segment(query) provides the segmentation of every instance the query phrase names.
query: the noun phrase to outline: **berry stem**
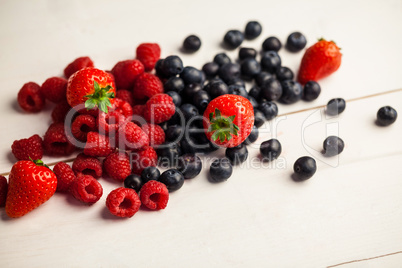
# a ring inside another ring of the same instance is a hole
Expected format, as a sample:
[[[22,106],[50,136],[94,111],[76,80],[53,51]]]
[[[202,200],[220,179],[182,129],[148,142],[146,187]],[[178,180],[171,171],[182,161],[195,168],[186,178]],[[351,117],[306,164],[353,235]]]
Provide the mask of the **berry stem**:
[[[84,96],[88,98],[85,102],[85,107],[88,110],[98,107],[99,109],[105,113],[108,113],[108,107],[112,107],[110,100],[111,99],[115,97],[114,92],[108,93],[108,92],[112,87],[109,85],[101,89],[98,83],[98,82],[94,81],[94,85],[95,93]]]
[[[225,140],[229,141],[232,139],[232,135],[236,135],[237,137],[239,128],[236,124],[233,123],[234,118],[235,120],[235,115],[227,117],[222,116],[220,110],[216,108],[215,107],[215,112],[211,112],[209,115],[210,125],[208,129],[208,132],[214,132],[211,137],[212,140],[215,141],[219,138],[220,142],[224,142]]]

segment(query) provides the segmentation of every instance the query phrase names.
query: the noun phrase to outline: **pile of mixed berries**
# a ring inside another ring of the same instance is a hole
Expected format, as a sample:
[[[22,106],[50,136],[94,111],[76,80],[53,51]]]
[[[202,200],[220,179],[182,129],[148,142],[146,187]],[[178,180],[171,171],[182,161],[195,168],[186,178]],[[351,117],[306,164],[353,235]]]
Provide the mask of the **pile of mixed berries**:
[[[157,43],[143,43],[136,48],[136,58],[118,62],[109,72],[95,68],[92,60],[88,57],[77,58],[64,69],[64,77],[51,77],[41,85],[31,82],[24,84],[18,94],[18,103],[25,112],[40,112],[48,101],[56,104],[51,114],[53,122],[43,136],[38,135],[15,141],[10,148],[17,161],[11,169],[8,185],[5,177],[0,178],[0,205],[5,205],[7,216],[20,217],[47,201],[56,192],[68,192],[78,200],[89,205],[96,203],[103,194],[103,188],[98,180],[102,175],[121,182],[122,186],[108,193],[105,204],[112,214],[121,217],[132,217],[139,209],[141,205],[152,210],[164,209],[167,205],[170,193],[181,188],[185,180],[194,178],[201,172],[202,162],[199,156],[226,147],[226,157],[214,160],[209,169],[209,180],[213,182],[226,181],[232,174],[234,165],[238,165],[247,160],[248,154],[247,146],[258,139],[258,128],[278,115],[277,101],[289,105],[300,100],[311,101],[319,96],[321,89],[316,81],[329,75],[337,70],[341,63],[341,54],[335,42],[320,40],[305,51],[296,82],[293,71],[282,65],[278,52],[283,46],[277,37],[268,37],[262,44],[261,58],[257,60],[258,52],[255,48],[241,47],[238,51],[238,60],[234,61],[224,53],[217,54],[200,69],[190,66],[184,66],[182,60],[176,54],[161,59],[161,49]],[[254,39],[262,33],[262,27],[257,21],[250,21],[243,32],[234,29],[224,34],[223,45],[229,49],[237,49],[245,39]],[[295,180],[306,180],[316,173],[316,163],[314,159],[306,156],[298,159],[294,164]],[[261,143],[260,150],[263,161],[273,161],[279,157],[282,150],[281,144],[276,138]],[[67,156],[80,150],[71,166],[64,162],[57,163],[52,170],[40,160],[44,155]],[[296,32],[289,35],[285,47],[292,52],[299,52],[305,48],[307,41],[303,34]],[[339,137],[331,136],[324,141],[324,151],[327,156],[337,155],[343,151],[344,143]],[[378,124],[389,125],[396,120],[396,111],[390,107],[383,107],[378,113]],[[194,53],[201,48],[201,38],[191,34],[183,41],[183,51]],[[333,99],[327,104],[327,114],[337,115],[345,110],[345,100]],[[169,168],[161,174],[157,165]],[[253,83],[253,87],[246,91],[246,82]]]

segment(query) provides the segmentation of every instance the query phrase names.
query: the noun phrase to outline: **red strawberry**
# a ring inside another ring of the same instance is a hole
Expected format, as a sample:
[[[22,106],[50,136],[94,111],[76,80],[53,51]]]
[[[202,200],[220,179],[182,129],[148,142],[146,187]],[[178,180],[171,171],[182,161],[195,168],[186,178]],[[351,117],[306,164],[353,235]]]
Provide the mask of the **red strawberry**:
[[[87,67],[94,67],[94,63],[92,61],[89,57],[79,57],[72,62],[65,68],[64,73],[65,77],[69,78],[71,75],[80,70]]]
[[[212,100],[207,107],[204,113],[204,118],[203,123],[206,135],[213,143],[223,147],[234,147],[242,143],[250,134],[254,124],[254,110],[249,100],[239,95],[226,94],[218,97]]]
[[[19,161],[13,166],[9,176],[9,186],[6,204],[6,212],[8,216],[13,218],[20,217],[38,207],[52,197],[56,190],[57,184],[57,179],[55,174],[40,160],[36,160],[35,162],[31,161]]]
[[[145,71],[151,71],[154,67],[156,63],[159,59],[161,54],[161,50],[158,44],[156,43],[142,43],[137,47],[136,51],[136,55],[137,59],[141,61],[145,67]]]
[[[113,152],[112,151],[113,149],[109,141],[108,137],[106,137],[96,132],[88,132],[87,137],[87,142],[84,149],[84,154],[91,156],[99,157],[103,157],[108,155]]]
[[[328,76],[336,71],[340,67],[342,54],[340,52],[340,48],[332,41],[328,41],[321,39],[315,44],[307,49],[302,59],[298,76],[298,81],[303,85],[311,80],[316,81],[323,78]]]
[[[101,70],[94,68],[85,68],[76,72],[68,79],[67,92],[66,94],[68,103],[73,107],[82,104],[82,107],[75,107],[79,110],[81,110],[85,107],[88,111],[97,108],[106,113],[108,112],[108,107],[111,107],[114,101],[115,94],[116,94],[114,81],[111,75]]]

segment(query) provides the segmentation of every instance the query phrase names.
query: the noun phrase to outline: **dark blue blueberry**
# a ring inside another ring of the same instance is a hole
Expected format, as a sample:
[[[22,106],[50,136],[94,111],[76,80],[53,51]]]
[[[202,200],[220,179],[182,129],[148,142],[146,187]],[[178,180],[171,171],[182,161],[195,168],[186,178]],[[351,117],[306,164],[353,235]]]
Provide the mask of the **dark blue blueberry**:
[[[179,93],[184,89],[185,85],[183,80],[179,77],[171,77],[165,82],[164,87],[164,91],[174,91]]]
[[[261,97],[260,96],[261,91],[260,87],[256,86],[252,87],[249,91],[249,93],[247,94],[257,100]]]
[[[168,78],[169,77],[165,74],[164,73],[162,67],[164,59],[160,59],[156,62],[155,66],[155,70],[156,74],[159,78],[164,79]]]
[[[183,71],[183,63],[181,59],[177,56],[174,55],[170,56],[169,56],[163,60],[162,64],[161,69],[164,74],[169,77],[175,76]]]
[[[251,21],[247,23],[245,29],[245,38],[249,40],[255,39],[256,38],[260,35],[262,31],[262,27],[260,23],[256,21]]]
[[[254,125],[250,134],[246,139],[244,142],[244,144],[248,145],[253,143],[257,140],[259,135],[259,131],[257,127],[255,126],[257,125]]]
[[[293,167],[294,171],[294,177],[293,177],[295,181],[303,181],[308,179],[312,177],[315,173],[317,169],[316,165],[316,161],[312,158],[308,156],[304,156],[296,160]]]
[[[185,138],[180,141],[180,145],[183,153],[186,154],[193,154],[197,152],[196,148],[194,148],[193,143],[192,141],[186,138]]]
[[[191,35],[187,37],[186,37],[184,41],[183,42],[183,49],[187,52],[194,52],[198,51],[201,46],[201,41],[199,37],[195,35]]]
[[[261,59],[261,68],[271,73],[276,73],[276,70],[280,68],[281,66],[281,59],[277,52],[273,51],[267,51],[269,52],[264,52],[264,53]]]
[[[159,165],[163,167],[168,167],[177,165],[178,157],[182,154],[180,146],[176,143],[165,143],[161,145],[160,145],[156,148],[156,152],[158,156],[159,161]]]
[[[140,176],[135,174],[131,174],[126,177],[124,181],[124,187],[126,188],[130,188],[138,192],[140,191],[141,187],[143,184]]]
[[[182,125],[180,124],[184,123],[184,119],[182,113],[180,109],[180,107],[176,107],[174,115],[167,121],[168,125],[168,126],[175,125]]]
[[[377,124],[381,126],[387,126],[392,124],[396,121],[397,117],[397,111],[393,108],[389,106],[385,106],[381,108],[380,108],[377,113]]]
[[[196,84],[203,84],[205,78],[203,72],[193,67],[189,66],[185,67],[184,67],[183,71],[180,74],[180,79],[181,77],[186,85],[198,83]]]
[[[334,156],[339,154],[343,151],[344,147],[344,141],[340,138],[336,136],[330,136],[326,138],[323,143],[324,153],[325,156]]]
[[[303,94],[303,99],[307,101],[311,101],[317,99],[321,92],[321,90],[320,86],[317,82],[313,81],[309,81],[304,85]]]
[[[213,62],[217,63],[220,66],[222,66],[228,63],[231,63],[231,59],[228,57],[226,53],[220,53],[216,54],[213,60]]]
[[[336,99],[331,99],[327,104],[326,111],[328,115],[335,116],[341,113],[345,110],[346,106],[346,103],[344,99],[342,98],[334,98]]]
[[[273,101],[277,100],[281,97],[282,93],[283,92],[281,83],[277,80],[273,78],[265,82],[260,88],[261,88],[261,92],[260,95],[261,97],[267,99],[265,100]]]
[[[256,83],[258,86],[262,86],[264,83],[272,78],[274,78],[274,76],[270,73],[263,71],[261,72],[254,77],[254,79]]]
[[[287,49],[292,52],[297,52],[301,50],[306,46],[307,42],[307,41],[304,35],[299,32],[294,32],[289,35],[287,39],[286,46]]]
[[[166,92],[166,94],[172,97],[173,101],[173,102],[175,105],[176,106],[180,106],[182,102],[181,96],[175,91],[170,91]]]
[[[160,175],[159,180],[161,183],[165,184],[169,192],[171,192],[175,191],[179,189],[183,186],[184,182],[184,177],[182,173],[176,169],[170,169],[168,170],[167,170]]]
[[[264,113],[258,109],[255,109],[254,112],[254,126],[258,127],[257,128],[261,127],[264,123],[266,118],[265,117]]]
[[[214,62],[210,62],[203,65],[202,70],[205,74],[207,78],[212,78],[216,77],[220,66],[216,63]]]
[[[242,61],[248,58],[256,58],[257,52],[256,50],[252,48],[248,48],[242,47],[239,51],[239,60]]]
[[[219,96],[226,94],[230,93],[229,92],[228,86],[222,81],[216,80],[218,81],[212,81],[205,86],[204,88],[207,92],[211,98],[211,100]]]
[[[177,168],[183,175],[185,179],[190,179],[194,178],[201,172],[202,168],[202,162],[200,158],[197,155],[193,154],[185,154],[179,158],[178,166]]]
[[[236,77],[232,79],[227,82],[227,85],[232,85],[245,87],[246,86],[244,80],[239,77]]]
[[[290,80],[292,80],[294,77],[294,75],[292,71],[287,67],[280,67],[276,72],[276,76],[279,81]]]
[[[299,83],[292,80],[286,80],[281,82],[282,88],[282,95],[280,99],[281,102],[287,104],[292,104],[298,101],[302,98],[303,93],[303,89],[301,85]]]
[[[260,152],[263,160],[270,161],[277,159],[280,155],[282,151],[281,143],[276,139],[269,139],[271,140],[264,141],[260,146]]]
[[[263,52],[264,51],[274,51],[278,52],[281,49],[282,45],[279,39],[275,37],[271,36],[273,37],[267,37],[269,38],[265,39],[262,45]]]
[[[254,99],[256,98],[254,98],[250,96],[247,97],[251,104],[252,104],[254,110],[254,112],[256,108],[257,110],[259,103]]]
[[[164,122],[159,124],[160,127],[166,132],[169,126],[168,121],[166,121]]]
[[[213,182],[220,182],[225,181],[232,175],[233,169],[229,159],[225,158],[220,158],[222,159],[217,159],[213,161],[210,167],[210,173],[209,171],[210,176],[210,180]]]
[[[243,144],[241,144],[235,147],[229,148],[226,149],[225,156],[228,158],[232,165],[238,165],[247,160],[248,154],[247,146]]]
[[[170,125],[165,132],[165,137],[166,141],[173,142],[177,142],[183,138],[185,129],[184,126],[178,125]]]
[[[160,172],[157,167],[151,166],[150,167],[146,167],[141,173],[141,176],[142,184],[144,184],[149,181],[152,180],[158,180],[160,176]]]
[[[204,90],[200,90],[196,92],[193,97],[193,102],[192,102],[195,106],[200,112],[204,112],[210,101],[211,100],[209,94]]]
[[[232,80],[236,78],[240,77],[241,72],[239,64],[232,63],[228,63],[222,66],[221,66],[218,72],[219,77],[225,82],[227,83]]]
[[[185,103],[180,107],[184,117],[186,121],[187,122],[195,116],[199,115],[199,111],[198,110],[194,105],[187,103]]]
[[[246,87],[235,85],[231,85],[228,87],[229,93],[230,94],[238,95],[243,97],[248,98],[248,93],[245,88]]]
[[[273,102],[270,101],[261,102],[258,108],[264,115],[266,119],[266,120],[270,120],[274,118],[278,115],[278,109],[277,105]]]
[[[225,35],[223,41],[226,46],[231,49],[234,49],[240,46],[242,43],[244,39],[244,37],[243,33],[237,30],[229,30]]]
[[[192,99],[196,91],[202,90],[202,86],[200,84],[196,83],[193,84],[188,84],[181,93],[182,98],[182,102],[191,102]]]
[[[254,77],[259,73],[261,72],[261,67],[259,63],[256,59],[252,58],[246,58],[241,64],[241,74],[244,79],[249,80],[250,80]]]

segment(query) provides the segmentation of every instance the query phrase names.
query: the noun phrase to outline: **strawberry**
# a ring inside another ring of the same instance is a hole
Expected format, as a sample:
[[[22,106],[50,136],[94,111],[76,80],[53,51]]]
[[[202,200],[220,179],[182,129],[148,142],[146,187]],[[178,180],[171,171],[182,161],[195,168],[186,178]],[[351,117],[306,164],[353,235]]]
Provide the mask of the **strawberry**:
[[[298,76],[298,81],[303,85],[312,80],[316,81],[323,78],[328,76],[336,71],[340,67],[342,54],[340,52],[340,48],[332,41],[327,41],[323,39],[319,39],[317,43],[307,49],[302,59]]]
[[[55,174],[40,160],[36,160],[34,161],[19,161],[13,166],[9,176],[9,187],[6,202],[6,212],[8,216],[13,218],[20,217],[31,211],[50,199],[56,191],[57,183],[57,179]]]
[[[112,106],[116,92],[114,80],[111,75],[99,69],[89,67],[80,70],[73,74],[68,80],[66,96],[68,102],[71,107],[75,107],[81,104],[85,104],[85,107],[88,111],[97,108],[106,113],[108,112],[108,107]],[[83,107],[77,107],[77,108],[82,110]]]
[[[248,99],[238,95],[227,94],[218,97],[212,100],[207,107],[204,113],[204,118],[203,123],[206,135],[210,141],[219,146],[226,147],[234,147],[242,143],[250,134],[254,124],[254,111],[252,105]]]

